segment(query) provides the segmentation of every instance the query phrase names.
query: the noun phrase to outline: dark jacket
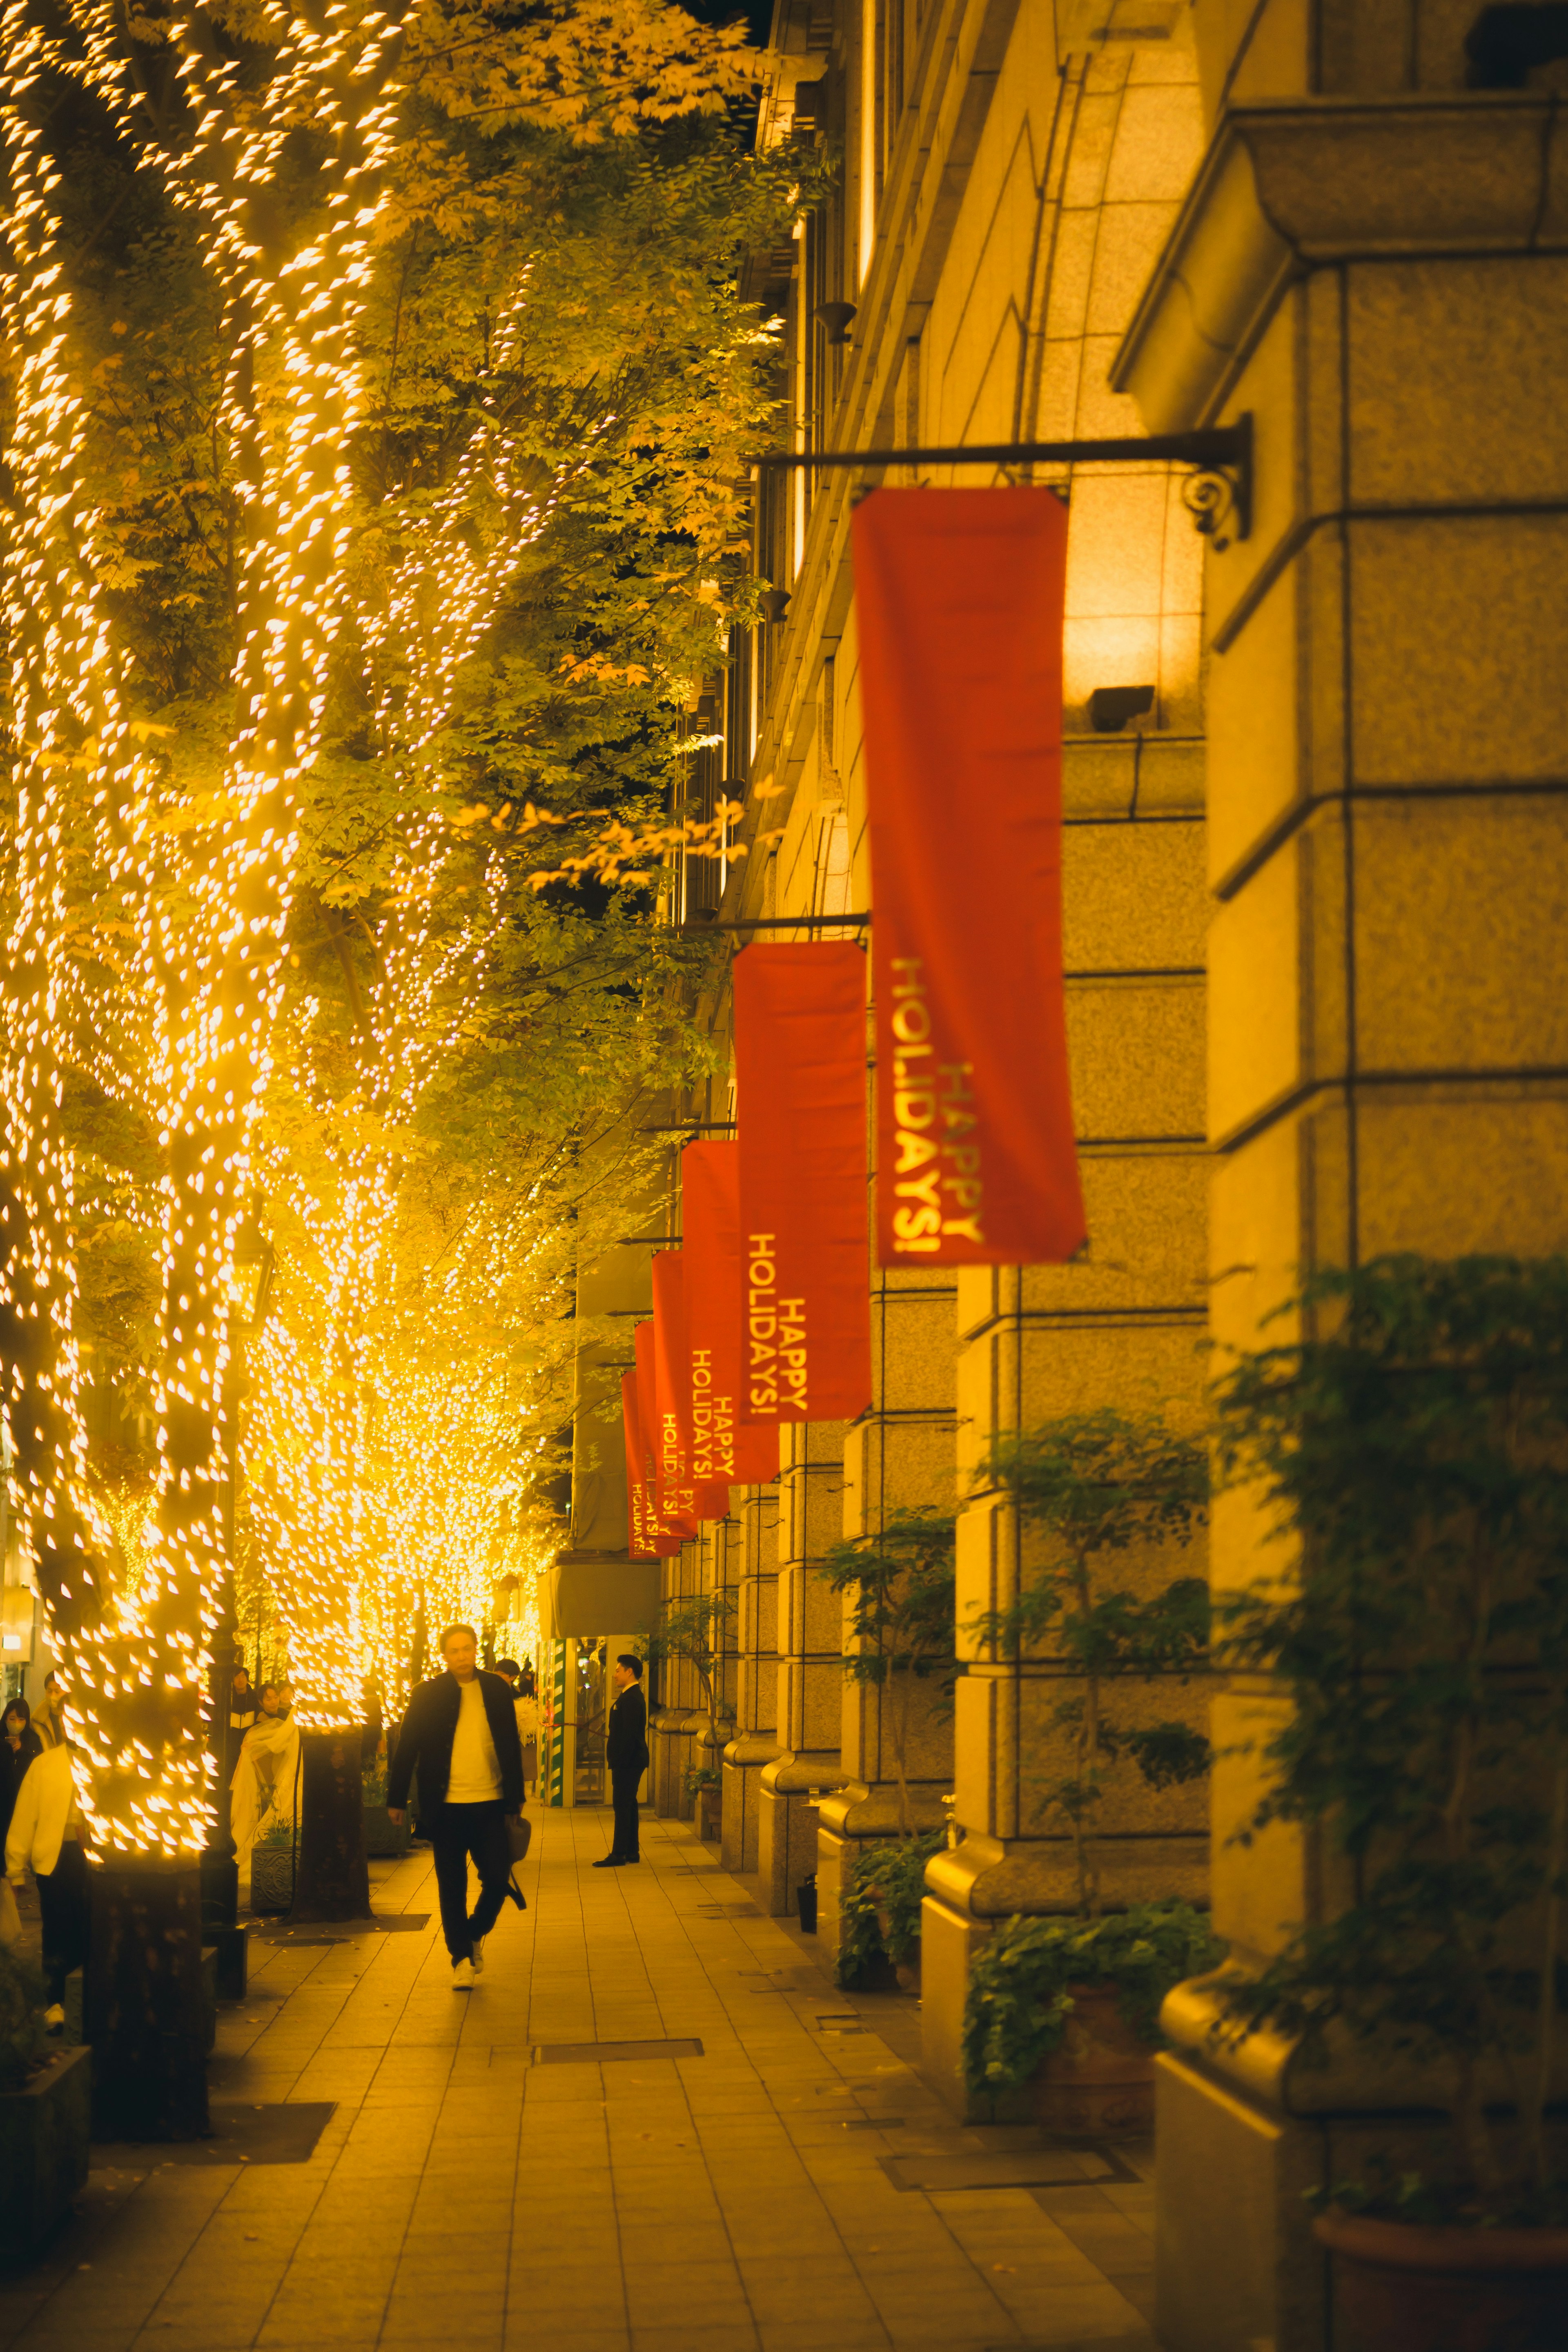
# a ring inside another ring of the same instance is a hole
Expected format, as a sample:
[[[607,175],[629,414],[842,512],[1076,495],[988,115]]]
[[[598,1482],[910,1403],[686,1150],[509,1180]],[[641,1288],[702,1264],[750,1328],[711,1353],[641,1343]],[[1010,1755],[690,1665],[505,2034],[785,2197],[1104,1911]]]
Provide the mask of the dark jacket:
[[[23,1731],[18,1749],[13,1753],[7,1739],[0,1736],[0,1846],[9,1827],[21,1782],[32,1760],[42,1753],[42,1742],[30,1726]]]
[[[634,1682],[616,1696],[607,1714],[605,1750],[606,1760],[612,1773],[646,1770],[650,1758],[647,1741],[647,1703],[641,1685]]]
[[[411,1781],[417,1769],[421,1808],[428,1809],[445,1800],[450,1774],[452,1748],[459,1712],[461,1687],[451,1672],[444,1672],[415,1691],[399,1730],[388,1777],[387,1805],[399,1810],[406,1804]],[[477,1675],[501,1776],[501,1801],[508,1812],[521,1812],[524,1798],[521,1757],[510,1686],[498,1675],[481,1671]]]

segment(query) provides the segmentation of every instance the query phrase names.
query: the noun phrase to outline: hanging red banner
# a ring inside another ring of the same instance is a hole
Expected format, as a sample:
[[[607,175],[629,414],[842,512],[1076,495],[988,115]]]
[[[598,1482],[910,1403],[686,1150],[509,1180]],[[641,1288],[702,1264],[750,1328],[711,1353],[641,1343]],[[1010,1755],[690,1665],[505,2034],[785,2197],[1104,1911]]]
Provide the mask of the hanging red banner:
[[[642,1441],[636,1373],[624,1373],[621,1384],[627,1498],[628,1553],[633,1559],[655,1557],[652,1538],[652,1505],[647,1475],[647,1465]]]
[[[697,1535],[695,1517],[670,1512],[670,1497],[660,1475],[659,1450],[656,1434],[658,1427],[654,1325],[647,1319],[636,1326],[635,1343],[639,1433],[650,1501],[649,1549],[658,1557],[671,1557],[679,1551],[682,1542]]]
[[[684,1290],[692,1397],[691,1464],[695,1479],[743,1484],[770,1482],[779,1472],[777,1422],[762,1424],[742,1421],[742,1315],[738,1144],[705,1142],[688,1145],[681,1154],[681,1225],[683,1237]]]
[[[652,1271],[655,1371],[660,1477],[672,1513],[687,1512],[699,1522],[724,1518],[729,1509],[729,1481],[699,1477],[692,1457],[693,1401],[683,1257],[681,1252],[668,1249],[654,1257]]]
[[[781,1423],[854,1418],[871,1402],[865,1076],[865,958],[851,942],[746,948],[732,964],[739,1129],[739,1192],[748,1420]]]
[[[873,982],[877,1019],[879,1257],[881,1264],[1048,1264],[1069,1259],[1086,1238],[1068,1069],[1062,974],[1060,891],[1061,671],[1067,510],[1049,490],[878,490],[856,508],[852,528],[873,895]]]

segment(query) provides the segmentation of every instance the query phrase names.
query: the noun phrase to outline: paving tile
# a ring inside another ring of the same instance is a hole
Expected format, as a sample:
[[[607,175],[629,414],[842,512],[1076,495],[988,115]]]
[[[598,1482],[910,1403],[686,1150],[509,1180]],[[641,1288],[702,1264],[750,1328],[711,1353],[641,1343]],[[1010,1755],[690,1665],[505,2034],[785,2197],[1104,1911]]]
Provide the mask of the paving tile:
[[[331,2096],[339,2109],[305,2167],[199,2169],[160,2165],[71,2225],[51,2266],[0,2294],[0,2345],[35,2352],[406,2352],[452,2341],[474,2352],[970,2352],[985,2346],[1138,2340],[1152,2286],[1152,2151],[1134,2152],[1135,2181],[1057,2192],[900,2193],[879,2168],[881,2153],[952,2145],[956,2126],[904,2061],[918,2053],[918,2020],[907,2003],[842,1996],[813,1978],[797,1937],[765,1918],[702,1919],[698,1905],[745,1897],[681,1824],[647,1825],[647,1867],[606,1887],[585,1868],[605,1843],[601,1818],[546,1816],[526,1876],[531,1909],[499,1930],[482,1999],[454,2002],[435,1930],[324,1955],[274,1947],[257,1956],[250,1995],[262,2026],[225,2016],[219,2047],[237,2096]],[[702,2059],[534,2066],[533,2043],[694,2035],[704,2042]],[[428,1859],[416,1856],[377,1879],[377,1897],[435,1912]],[[854,2008],[868,2030],[841,2037],[817,2032],[818,2011]],[[908,2119],[898,2135],[843,2130],[869,2108]]]

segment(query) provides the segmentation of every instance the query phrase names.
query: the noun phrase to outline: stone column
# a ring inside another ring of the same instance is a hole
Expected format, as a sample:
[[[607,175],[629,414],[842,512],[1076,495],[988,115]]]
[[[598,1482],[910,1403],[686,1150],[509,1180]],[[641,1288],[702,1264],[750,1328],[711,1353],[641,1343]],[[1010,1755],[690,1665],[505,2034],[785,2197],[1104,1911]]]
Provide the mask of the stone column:
[[[735,1733],[724,1750],[723,1861],[725,1869],[744,1875],[759,1869],[758,1811],[761,1770],[782,1753],[775,1734],[779,1670],[777,1608],[779,1492],[775,1485],[742,1489],[739,1514],[740,1577],[737,1628]]]
[[[871,1316],[874,1391],[871,1411],[850,1427],[846,1440],[843,1531],[847,1538],[876,1534],[901,1506],[950,1507],[952,1486],[955,1277],[899,1268],[872,1271]],[[903,1678],[881,1686],[852,1681],[841,1669],[841,1762],[847,1783],[820,1804],[817,1845],[818,1929],[825,1961],[838,1956],[842,1899],[860,1844],[899,1834],[899,1795],[892,1742],[893,1709],[904,1700]],[[905,1763],[913,1829],[938,1827],[942,1820],[941,1796],[952,1787],[952,1723],[936,1681],[912,1684]],[[839,1647],[848,1654],[849,1601],[841,1604]]]
[[[694,1669],[682,1658],[667,1654],[658,1663],[658,1705],[650,1714],[650,1799],[658,1816],[689,1819],[694,1808],[684,1786],[694,1734],[693,1716],[700,1701]],[[661,1598],[666,1605],[661,1617],[700,1588],[701,1537],[698,1537],[661,1560]]]
[[[1069,1832],[1042,1800],[1055,1738],[1047,1723],[1066,1678],[1048,1654],[1015,1660],[982,1647],[966,1630],[980,1612],[1009,1603],[1028,1564],[1011,1507],[977,1475],[994,1437],[1099,1407],[1163,1412],[1171,1425],[1196,1427],[1202,1418],[1205,1160],[1199,1138],[1202,1114],[1202,751],[1196,742],[1148,738],[1100,744],[1077,737],[1067,745],[1064,912],[1075,1108],[1090,1243],[1071,1266],[962,1271],[958,1285],[960,1511],[957,1618],[968,1670],[956,1688],[954,1788],[963,1842],[932,1860],[922,1921],[922,2026],[927,2070],[961,2107],[960,2035],[971,1957],[997,1920],[1017,1912],[1071,1911],[1078,1901]],[[1203,1783],[1154,1794],[1127,1763],[1112,1768],[1101,1818],[1104,1897],[1110,1906],[1177,1895],[1201,1902],[1206,1894],[1206,1797]],[[1126,1560],[1129,1584],[1204,1571],[1201,1544],[1174,1558]],[[1205,1691],[1161,1689],[1158,1711],[1205,1720]],[[1118,1706],[1140,1704],[1130,1687]]]
[[[1553,97],[1462,91],[1464,16],[1418,9],[1424,38],[1328,59],[1327,89],[1373,95],[1236,103],[1290,64],[1289,48],[1243,53],[1226,114],[1123,351],[1119,374],[1155,431],[1254,415],[1258,465],[1252,529],[1209,559],[1210,1122],[1215,1149],[1212,1329],[1221,1344],[1257,1345],[1262,1318],[1313,1270],[1405,1249],[1437,1256],[1560,1250],[1568,1151],[1568,993],[1562,985],[1568,665],[1568,447],[1561,422],[1568,346],[1568,215],[1562,194],[1564,128]],[[1324,2352],[1331,2324],[1300,2189],[1352,2173],[1402,2108],[1401,2160],[1419,2164],[1423,2083],[1359,2060],[1323,2077],[1301,2071],[1289,2044],[1259,2037],[1223,2053],[1207,2048],[1208,2000],[1186,1988],[1166,2008],[1177,2051],[1161,2061],[1159,2335],[1173,2352]],[[1323,1917],[1329,1875],[1310,1838],[1277,1828],[1245,1850],[1229,1842],[1254,1799],[1255,1765],[1226,1748],[1266,1736],[1283,1702],[1254,1688],[1215,1702],[1215,1922],[1244,1965],[1275,1953],[1299,1923]],[[1222,1592],[1248,1583],[1265,1564],[1256,1524],[1237,1500],[1215,1516],[1214,1580]],[[1324,38],[1358,22],[1368,38],[1394,12],[1372,7],[1324,16]],[[1449,88],[1399,92],[1406,58]]]
[[[816,1865],[817,1792],[839,1786],[843,1681],[840,1605],[816,1570],[824,1554],[843,1530],[845,1423],[822,1423],[782,1430],[777,1593],[779,1754],[762,1768],[758,1811],[758,1867],[771,1916],[795,1914],[796,1885]]]

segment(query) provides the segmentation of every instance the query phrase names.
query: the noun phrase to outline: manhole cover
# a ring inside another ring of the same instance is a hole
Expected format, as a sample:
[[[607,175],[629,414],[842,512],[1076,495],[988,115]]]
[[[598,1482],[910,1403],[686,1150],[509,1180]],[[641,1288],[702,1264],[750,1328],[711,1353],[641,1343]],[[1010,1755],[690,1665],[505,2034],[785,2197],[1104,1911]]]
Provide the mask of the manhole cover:
[[[879,2158],[879,2163],[900,2190],[951,2191],[973,2189],[1070,2188],[1134,2181],[1138,2177],[1107,2147],[1096,2146],[1083,2147],[972,2153],[910,2153]]]
[[[585,2063],[597,2064],[624,2062],[666,2061],[703,2056],[703,2045],[699,2038],[652,2041],[633,2041],[531,2045],[531,2060],[534,2064]]]
[[[298,2164],[310,2160],[323,2128],[334,2112],[334,2103],[286,2102],[254,2105],[212,2105],[209,2111],[210,2137],[187,2142],[92,2144],[90,2160],[93,2169],[127,2168],[135,2164],[144,2170],[163,2165]]]

